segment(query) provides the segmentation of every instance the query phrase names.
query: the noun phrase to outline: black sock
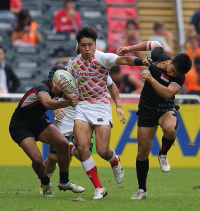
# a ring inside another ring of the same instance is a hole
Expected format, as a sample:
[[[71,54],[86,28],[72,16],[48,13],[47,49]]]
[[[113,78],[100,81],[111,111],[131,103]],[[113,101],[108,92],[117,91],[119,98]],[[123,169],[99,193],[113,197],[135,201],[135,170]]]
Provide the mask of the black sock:
[[[47,175],[43,178],[38,178],[40,179],[42,184],[44,185],[48,185],[50,183],[50,179]]]
[[[69,172],[60,172],[60,182],[63,183],[68,183],[69,181],[69,177],[68,179],[69,175]]]
[[[136,160],[136,169],[138,181],[139,189],[144,189],[142,190],[146,191],[146,181],[149,168],[149,161],[148,159],[144,161],[139,161],[137,158]]]
[[[162,155],[167,155],[167,153],[173,144],[175,140],[175,139],[170,140],[166,139],[163,135],[162,140],[162,147],[159,153],[159,155],[164,154]]]

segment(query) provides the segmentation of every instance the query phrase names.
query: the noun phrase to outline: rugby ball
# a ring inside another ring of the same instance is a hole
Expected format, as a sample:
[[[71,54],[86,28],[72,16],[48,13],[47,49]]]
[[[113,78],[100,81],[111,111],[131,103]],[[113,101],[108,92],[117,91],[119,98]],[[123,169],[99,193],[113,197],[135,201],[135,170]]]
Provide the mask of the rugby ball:
[[[63,92],[66,93],[71,94],[76,92],[76,81],[74,77],[68,72],[64,70],[60,69],[61,70],[57,70],[54,74],[54,79],[55,83],[59,83],[58,82],[61,78],[61,81],[65,81],[67,84],[67,88],[69,88],[65,91]]]

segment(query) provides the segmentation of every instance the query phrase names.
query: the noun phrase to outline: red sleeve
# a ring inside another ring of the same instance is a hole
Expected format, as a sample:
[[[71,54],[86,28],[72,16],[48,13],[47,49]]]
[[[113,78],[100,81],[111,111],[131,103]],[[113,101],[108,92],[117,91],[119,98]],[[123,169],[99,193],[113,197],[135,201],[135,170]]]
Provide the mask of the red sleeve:
[[[22,3],[21,0],[10,0],[10,8],[21,8],[22,7]]]
[[[79,12],[76,12],[76,22],[79,28],[82,26],[82,20]]]
[[[59,11],[58,10],[54,18],[54,25],[57,31],[61,31],[61,23],[60,25],[61,21],[60,23],[61,16],[61,12]]]

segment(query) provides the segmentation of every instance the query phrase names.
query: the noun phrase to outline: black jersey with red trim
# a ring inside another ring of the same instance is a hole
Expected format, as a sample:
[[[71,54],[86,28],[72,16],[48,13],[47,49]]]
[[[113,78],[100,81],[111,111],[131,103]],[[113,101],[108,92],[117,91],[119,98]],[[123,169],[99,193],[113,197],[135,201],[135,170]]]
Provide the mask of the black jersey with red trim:
[[[145,110],[152,112],[162,111],[163,110],[168,109],[174,106],[174,102],[175,96],[174,96],[170,99],[167,100],[163,98],[156,92],[151,84],[147,81],[146,80],[141,94],[139,106],[138,106],[140,111],[140,109]],[[181,75],[177,77],[171,77],[167,75],[166,71],[156,66],[156,62],[166,61],[171,59],[171,57],[167,55],[164,51],[162,47],[156,47],[152,50],[151,54],[151,58],[153,61],[151,65],[149,66],[149,70],[153,78],[161,84],[166,87],[168,87],[170,83],[174,83],[178,85],[181,88],[184,83],[185,79],[185,75]]]
[[[19,103],[18,106],[15,111],[12,118],[12,121],[24,121],[36,122],[44,115],[47,110],[39,100],[38,98],[38,94],[44,92],[44,93],[48,93],[51,97],[52,99],[56,100],[64,95],[61,93],[57,95],[53,94],[52,91],[50,83],[49,84],[48,80],[43,80],[43,81],[34,86],[34,87],[27,92],[25,94]]]

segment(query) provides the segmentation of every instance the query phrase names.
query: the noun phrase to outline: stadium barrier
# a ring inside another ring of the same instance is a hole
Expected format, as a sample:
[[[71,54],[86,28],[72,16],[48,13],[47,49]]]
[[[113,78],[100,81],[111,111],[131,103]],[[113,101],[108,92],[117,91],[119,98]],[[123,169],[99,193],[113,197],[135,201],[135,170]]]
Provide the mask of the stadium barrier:
[[[200,97],[193,95],[177,95],[176,98],[180,101],[187,99],[188,100],[196,100],[197,104],[184,104],[180,105],[180,111],[178,116],[179,124],[179,128],[177,134],[177,139],[169,154],[169,160],[172,167],[200,167],[200,156],[199,152],[200,144]],[[114,126],[112,130],[111,141],[110,147],[116,150],[116,152],[120,157],[124,167],[134,167],[137,153],[137,141],[136,137],[137,131],[137,117],[136,113],[138,104],[127,104],[123,103],[123,109],[127,117],[127,123],[124,125],[119,122],[120,118],[117,116],[114,105],[112,105],[113,120]],[[9,134],[8,130],[10,119],[18,103],[16,102],[0,102],[0,111],[1,119],[0,123],[1,133],[1,142],[0,165],[31,165],[31,161],[17,144],[14,143]],[[162,130],[159,128],[155,137],[154,138],[152,150],[150,156],[150,167],[159,167],[157,156],[161,145],[162,134]],[[109,163],[100,158],[97,154],[94,147],[92,155],[98,166],[109,166]],[[10,94],[4,95],[0,94],[0,98],[10,99],[19,101],[24,94]],[[41,142],[37,142],[38,147],[42,151],[45,159],[48,154],[48,145],[43,146]],[[121,94],[120,97],[124,99],[138,99],[140,95],[135,94],[126,95]],[[81,166],[80,162],[74,158],[71,164],[73,166]],[[53,112],[48,111],[48,115],[50,116],[50,120],[53,121]]]

